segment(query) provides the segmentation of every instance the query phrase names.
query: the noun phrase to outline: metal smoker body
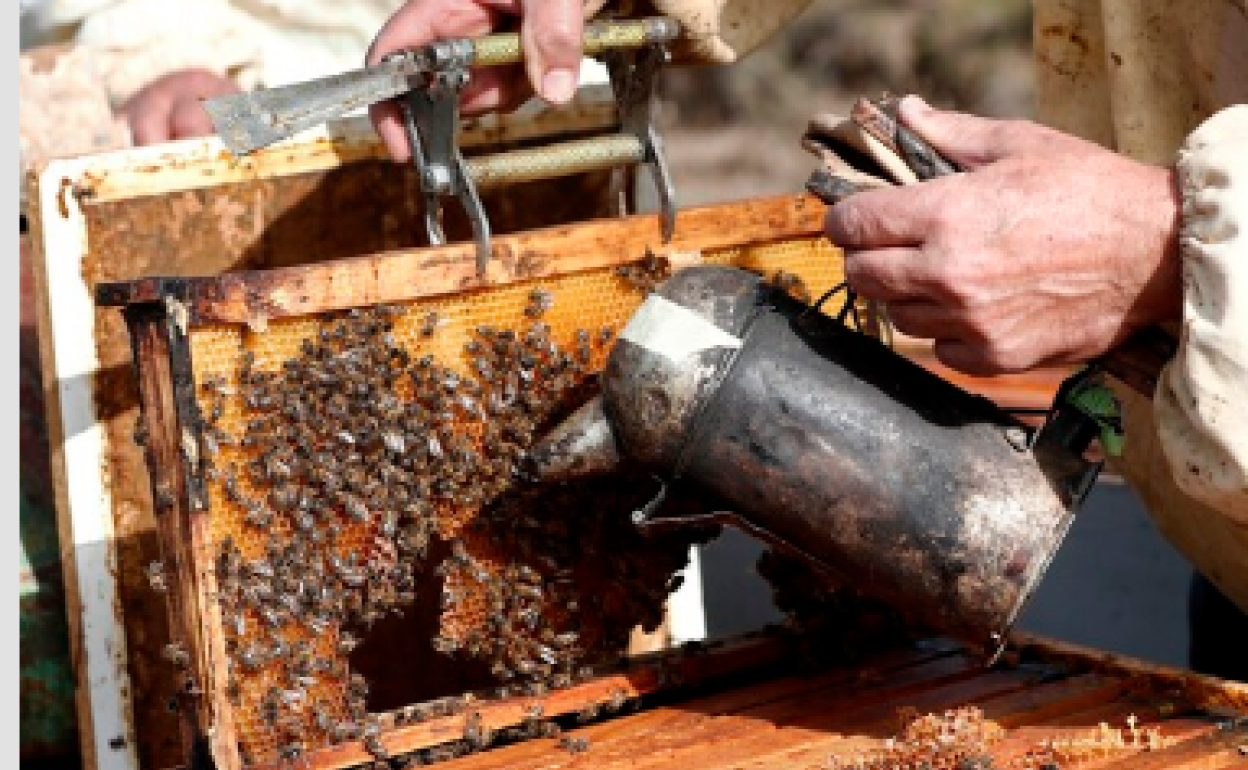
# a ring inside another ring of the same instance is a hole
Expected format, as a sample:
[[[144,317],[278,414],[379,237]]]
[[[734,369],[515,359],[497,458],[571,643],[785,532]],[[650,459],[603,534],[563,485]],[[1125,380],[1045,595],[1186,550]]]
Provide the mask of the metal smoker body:
[[[745,528],[803,554],[836,577],[943,632],[995,651],[1064,537],[1076,508],[1099,467],[1032,432],[984,398],[966,393],[869,338],[792,299],[744,270],[702,265],[676,273],[646,302],[680,318],[658,323],[630,323],[611,354],[603,374],[602,393],[551,434],[532,454],[538,476],[548,480],[605,471],[625,459],[642,464],[664,480],[692,482],[721,499]],[[708,344],[683,355],[696,341],[701,334]],[[693,328],[699,322],[715,327],[708,335]]]

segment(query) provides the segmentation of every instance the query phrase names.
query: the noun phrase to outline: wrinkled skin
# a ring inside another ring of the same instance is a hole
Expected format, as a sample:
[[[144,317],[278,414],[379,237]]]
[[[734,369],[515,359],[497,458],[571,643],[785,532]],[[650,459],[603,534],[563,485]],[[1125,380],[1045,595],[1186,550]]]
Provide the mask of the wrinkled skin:
[[[128,100],[123,107],[135,145],[145,145],[186,138],[211,135],[216,132],[200,102],[205,99],[238,92],[240,88],[232,81],[205,69],[188,68],[173,71],[148,84]]]
[[[1173,170],[1142,164],[1085,141],[1029,122],[992,120],[932,109],[919,99],[910,96],[901,103],[901,119],[967,172],[912,186],[859,193],[829,210],[825,225],[831,241],[845,248],[847,280],[860,295],[884,302],[895,327],[908,335],[935,340],[935,354],[948,366],[972,375],[990,375],[1086,361],[1108,351],[1141,327],[1180,317],[1182,288],[1177,247],[1179,199]]]
[[[581,56],[583,9],[581,0],[408,0],[387,22],[375,37],[367,56],[367,64],[376,64],[388,54],[447,38],[475,37],[519,25],[525,56],[523,66],[474,68],[460,102],[466,115],[503,110],[517,106],[535,91],[551,104],[566,104],[576,91]],[[391,101],[371,106],[370,115],[391,156],[397,161],[406,161],[410,155],[398,105]]]

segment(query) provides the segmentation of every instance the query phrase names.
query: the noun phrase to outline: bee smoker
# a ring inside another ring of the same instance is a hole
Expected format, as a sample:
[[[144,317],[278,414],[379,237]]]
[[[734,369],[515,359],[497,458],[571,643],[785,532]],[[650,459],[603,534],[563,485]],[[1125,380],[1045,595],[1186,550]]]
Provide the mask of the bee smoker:
[[[1100,466],[1081,456],[1094,433],[1052,416],[1043,429],[1030,429],[985,399],[968,393],[902,357],[883,344],[796,300],[748,271],[722,266],[694,266],[678,272],[645,302],[622,331],[603,372],[600,393],[536,445],[530,456],[534,477],[550,482],[610,471],[625,462],[641,464],[665,484],[691,482],[730,509],[733,522],[779,546],[801,554],[835,580],[888,603],[934,629],[994,652],[1001,648],[1005,634],[1046,569]],[[663,496],[633,516],[640,526],[671,526],[674,520],[651,517]]]

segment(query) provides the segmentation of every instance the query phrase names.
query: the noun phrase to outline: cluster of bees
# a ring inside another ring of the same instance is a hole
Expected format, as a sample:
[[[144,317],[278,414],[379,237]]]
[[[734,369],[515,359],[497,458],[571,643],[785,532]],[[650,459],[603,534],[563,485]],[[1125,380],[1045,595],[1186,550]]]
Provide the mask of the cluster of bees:
[[[860,594],[853,586],[836,580],[799,554],[771,547],[761,553],[754,569],[771,586],[773,602],[785,618],[785,628],[802,659],[821,665],[832,663],[852,664],[879,650],[881,643],[895,643],[899,640],[921,638],[929,634],[888,605]]]
[[[1023,769],[1051,770],[1062,765],[1068,766],[1105,760],[1130,752],[1155,752],[1172,744],[1173,739],[1167,738],[1157,726],[1140,726],[1138,718],[1132,714],[1126,718],[1125,728],[1114,728],[1104,721],[1080,735],[1071,735],[1043,740],[1040,745],[1031,749],[1023,761],[1029,764]],[[1247,753],[1241,749],[1240,754]]]
[[[883,747],[855,757],[833,757],[826,770],[1053,770],[1120,756],[1126,751],[1155,751],[1168,745],[1157,728],[1141,728],[1135,716],[1128,716],[1125,729],[1112,728],[1104,722],[1084,736],[1043,741],[1020,755],[998,762],[992,758],[991,751],[1007,737],[1006,730],[985,716],[979,707],[965,706],[938,713],[920,714],[912,708],[900,715],[903,726],[900,734]]]
[[[692,541],[713,537],[713,530],[643,538],[631,525],[628,513],[648,496],[647,475],[628,475],[547,489],[526,487],[519,472],[528,449],[541,432],[583,402],[614,336],[612,328],[578,329],[561,346],[542,317],[554,302],[549,291],[532,291],[518,328],[476,327],[463,348],[462,366],[452,367],[421,351],[444,324],[436,313],[426,313],[401,344],[395,326],[414,320],[408,307],[387,306],[330,314],[294,356],[275,367],[260,367],[252,354],[243,355],[235,384],[211,375],[200,382],[202,472],[234,523],[215,543],[215,577],[229,668],[227,691],[251,726],[240,730],[247,761],[295,760],[315,747],[357,740],[380,761],[389,759],[384,728],[466,710],[461,699],[444,700],[445,707],[412,706],[383,717],[369,712],[369,683],[351,668],[349,657],[378,621],[423,602],[437,602],[442,613],[438,634],[429,642],[438,653],[485,663],[497,684],[492,696],[538,695],[594,675],[595,666],[615,662],[638,622],[653,631]],[[484,747],[495,737],[469,720],[463,740],[437,750],[448,756]],[[555,730],[536,718],[527,729],[542,734]],[[440,577],[442,590],[421,580],[430,573]],[[587,746],[569,737],[565,749],[578,752]]]
[[[615,270],[616,275],[634,290],[647,294],[653,291],[671,275],[671,263],[667,257],[656,255],[648,251],[642,260],[617,266]]]
[[[862,757],[831,759],[828,770],[994,770],[996,766],[989,751],[1005,737],[1005,729],[985,718],[980,708],[968,706],[937,713],[920,715],[912,710],[902,715],[903,727],[902,732],[885,746]]]

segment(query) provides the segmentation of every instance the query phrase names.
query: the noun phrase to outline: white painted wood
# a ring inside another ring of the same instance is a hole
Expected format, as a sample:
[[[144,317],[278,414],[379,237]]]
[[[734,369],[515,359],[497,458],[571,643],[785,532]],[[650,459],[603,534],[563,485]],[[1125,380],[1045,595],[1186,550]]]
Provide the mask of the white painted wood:
[[[94,319],[91,292],[83,277],[83,260],[88,251],[85,218],[70,188],[61,185],[62,179],[77,180],[93,165],[90,157],[51,162],[41,171],[38,189],[41,209],[50,220],[42,226],[48,309],[53,350],[64,440],[63,451],[69,510],[57,514],[68,517],[68,527],[62,526],[60,532],[72,532],[72,544],[62,543],[62,554],[73,561],[76,586],[67,586],[78,598],[67,606],[78,608],[77,628],[79,644],[79,688],[85,688],[89,707],[89,734],[81,737],[92,744],[97,770],[137,770],[131,689],[127,668],[125,633],[117,597],[117,556],[113,541],[112,501],[104,472],[106,461],[104,431],[97,421],[91,381],[99,366],[93,341]]]
[[[90,174],[74,182],[89,190],[93,202],[103,202],[215,186],[254,179],[325,170],[358,160],[388,158],[387,153],[366,116],[350,116],[310,129],[241,158],[232,155],[217,137],[196,138],[91,155]],[[523,140],[569,132],[605,130],[618,124],[614,100],[608,85],[589,85],[579,92],[571,104],[555,110],[535,98],[508,115],[493,114],[465,120],[460,135],[460,145],[468,149],[495,142]]]
[[[700,547],[696,545],[690,547],[688,564],[682,572],[684,579],[680,587],[669,596],[667,605],[669,630],[673,646],[689,641],[704,641],[707,636],[707,625],[702,580]]]

